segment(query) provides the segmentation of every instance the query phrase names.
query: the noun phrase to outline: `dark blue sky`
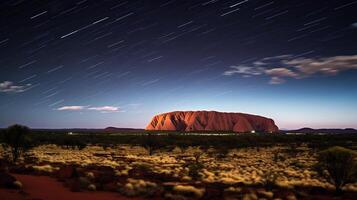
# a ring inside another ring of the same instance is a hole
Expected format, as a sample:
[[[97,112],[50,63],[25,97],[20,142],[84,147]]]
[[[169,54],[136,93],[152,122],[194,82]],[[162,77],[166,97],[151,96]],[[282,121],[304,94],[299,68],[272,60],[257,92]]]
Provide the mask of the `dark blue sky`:
[[[187,0],[97,1],[84,0],[76,1],[28,1],[22,0],[0,2],[0,127],[5,127],[14,123],[19,123],[38,128],[56,128],[67,127],[100,128],[108,126],[144,128],[154,114],[177,110],[210,110],[253,113],[273,118],[280,128],[321,127],[357,127],[357,0],[316,0],[312,1],[280,0],[221,0],[191,1]]]

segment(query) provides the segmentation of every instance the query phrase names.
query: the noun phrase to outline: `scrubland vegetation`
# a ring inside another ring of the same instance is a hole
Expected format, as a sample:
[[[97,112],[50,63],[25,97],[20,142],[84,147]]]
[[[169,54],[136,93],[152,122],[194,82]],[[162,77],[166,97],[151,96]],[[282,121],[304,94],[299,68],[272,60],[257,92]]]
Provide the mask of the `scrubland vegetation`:
[[[31,148],[27,148],[14,164],[9,165],[11,172],[53,176],[62,181],[73,191],[87,190],[91,191],[100,190],[113,191],[129,197],[140,197],[152,199],[289,199],[309,199],[313,198],[322,199],[352,199],[357,193],[356,171],[356,159],[357,137],[353,135],[277,135],[255,134],[202,136],[196,135],[186,135],[178,133],[168,133],[109,134],[81,133],[77,134],[36,132],[27,134],[33,142]],[[12,157],[11,152],[6,148],[2,148],[0,157],[4,160]],[[7,143],[3,136],[2,143]]]

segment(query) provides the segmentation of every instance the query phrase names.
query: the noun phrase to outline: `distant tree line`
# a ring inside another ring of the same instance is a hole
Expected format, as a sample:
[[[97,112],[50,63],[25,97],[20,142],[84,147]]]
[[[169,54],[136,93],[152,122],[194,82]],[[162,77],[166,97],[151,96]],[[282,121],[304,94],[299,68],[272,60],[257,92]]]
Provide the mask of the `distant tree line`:
[[[265,147],[280,144],[285,144],[291,147],[292,150],[304,143],[314,149],[325,149],[334,146],[340,146],[347,147],[352,149],[357,147],[357,135],[353,134],[319,135],[296,135],[274,134],[263,134],[255,133],[231,135],[212,135],[208,136],[194,135],[188,135],[181,133],[174,133],[162,134],[162,132],[144,132],[141,134],[122,133],[122,134],[91,133],[69,134],[66,132],[60,132],[32,131],[28,128],[20,125],[14,125],[2,131],[0,135],[0,143],[6,143],[11,144],[15,140],[25,144],[26,148],[46,144],[54,144],[68,148],[72,148],[83,149],[87,144],[105,146],[125,144],[135,146],[143,146],[153,153],[158,149],[171,149],[175,147],[186,148],[190,146],[211,147],[224,147],[228,149],[250,147]],[[17,147],[14,146],[14,151],[23,151]]]

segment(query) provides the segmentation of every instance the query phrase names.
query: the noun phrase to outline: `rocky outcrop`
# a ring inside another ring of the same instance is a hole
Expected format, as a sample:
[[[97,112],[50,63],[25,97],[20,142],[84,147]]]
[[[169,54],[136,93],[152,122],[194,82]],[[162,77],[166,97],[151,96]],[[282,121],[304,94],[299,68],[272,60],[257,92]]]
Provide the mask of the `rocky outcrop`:
[[[212,111],[176,111],[174,112],[165,113],[154,116],[149,124],[147,125],[146,130],[155,130],[178,131],[183,131],[187,132],[194,131],[230,131],[242,133],[245,132],[265,132],[272,133],[280,131],[272,119],[267,118],[260,116],[241,113],[228,113]]]

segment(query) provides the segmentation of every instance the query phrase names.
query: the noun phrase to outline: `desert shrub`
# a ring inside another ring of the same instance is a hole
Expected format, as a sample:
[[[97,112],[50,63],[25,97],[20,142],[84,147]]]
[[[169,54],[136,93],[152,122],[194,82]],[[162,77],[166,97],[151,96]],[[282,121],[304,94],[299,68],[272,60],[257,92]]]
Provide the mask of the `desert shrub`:
[[[100,144],[100,146],[104,149],[102,150],[107,151],[109,148],[110,147],[112,146],[109,144],[103,143],[105,144]]]
[[[194,162],[192,163],[188,163],[187,166],[188,170],[189,168],[189,173],[188,171],[189,176],[193,178],[195,180],[199,179],[200,177],[201,179],[200,171],[201,173],[204,167],[204,165],[200,163]]]
[[[93,172],[88,172],[87,171],[86,176],[89,180],[94,180],[95,178],[95,176]]]
[[[152,171],[153,167],[149,164],[145,163],[135,163],[133,167],[139,171],[147,173],[152,173]]]
[[[4,148],[10,152],[13,163],[14,162],[16,162],[21,155],[22,155],[31,148],[33,147],[33,146],[29,137],[30,130],[28,127],[16,124],[7,128],[7,129],[4,133],[3,137],[4,143]]]
[[[191,147],[189,152],[191,152],[189,153],[193,156],[195,164],[196,163],[200,163],[201,161],[201,157],[206,154],[204,153],[208,151],[208,148],[201,146],[197,147],[197,146],[195,147]]]
[[[357,181],[357,161],[356,163],[357,154],[355,151],[341,147],[336,146],[320,152],[318,156],[318,163],[316,167],[317,171],[328,181],[334,185],[336,189],[336,193],[341,193],[342,191],[341,189],[345,184]]]
[[[278,176],[277,174],[272,172],[273,171],[270,171],[266,172],[263,176],[263,183],[264,187],[270,190],[274,188],[276,185],[277,180]]]
[[[76,146],[78,150],[82,150],[82,149],[86,148],[87,144],[84,142],[77,140],[76,142]]]
[[[81,140],[81,138],[78,138],[74,136],[67,136],[67,137],[63,139],[60,143],[60,145],[68,149],[70,148],[72,149],[76,149],[76,147],[79,151],[80,150],[84,149],[87,145],[84,141]]]
[[[224,147],[216,147],[215,150],[215,157],[219,159],[222,159],[227,158],[228,154],[229,156],[230,150],[231,149]]]
[[[161,187],[159,187],[156,183],[139,179],[135,179],[129,178],[124,186],[120,187],[119,191],[125,195],[133,197],[131,196],[134,196],[143,195],[147,197],[148,197],[152,196],[161,191]]]
[[[23,186],[22,182],[21,182],[17,180],[17,182],[16,180],[13,184],[16,189],[22,189],[23,187]]]
[[[53,167],[50,165],[42,165],[38,166],[34,165],[36,166],[32,166],[33,169],[39,172],[44,172],[51,173],[58,170],[60,169],[57,167]]]
[[[289,164],[295,167],[300,169],[304,168],[304,164],[296,160],[293,161]]]
[[[282,162],[286,160],[286,159],[283,154],[282,155],[279,151],[275,151],[277,152],[274,152],[273,157],[273,161],[276,162]]]
[[[289,148],[285,149],[285,151],[288,155],[292,157],[296,157],[297,155],[300,151],[298,148],[300,145],[301,147],[301,143],[297,143],[293,142],[295,143],[288,143],[287,146]]]
[[[195,162],[197,165],[200,161],[200,158],[203,156],[204,152],[195,152],[194,151],[193,156],[195,160]]]
[[[96,185],[92,184],[88,185],[88,188],[87,189],[91,191],[96,191]]]
[[[177,185],[175,186],[174,186],[173,190],[175,193],[182,194],[182,195],[196,199],[197,199],[201,198],[204,194],[205,192],[205,188],[197,188],[193,186],[185,185]]]
[[[181,152],[181,154],[187,153],[186,152],[189,147],[188,145],[183,144],[179,144],[178,146]]]

